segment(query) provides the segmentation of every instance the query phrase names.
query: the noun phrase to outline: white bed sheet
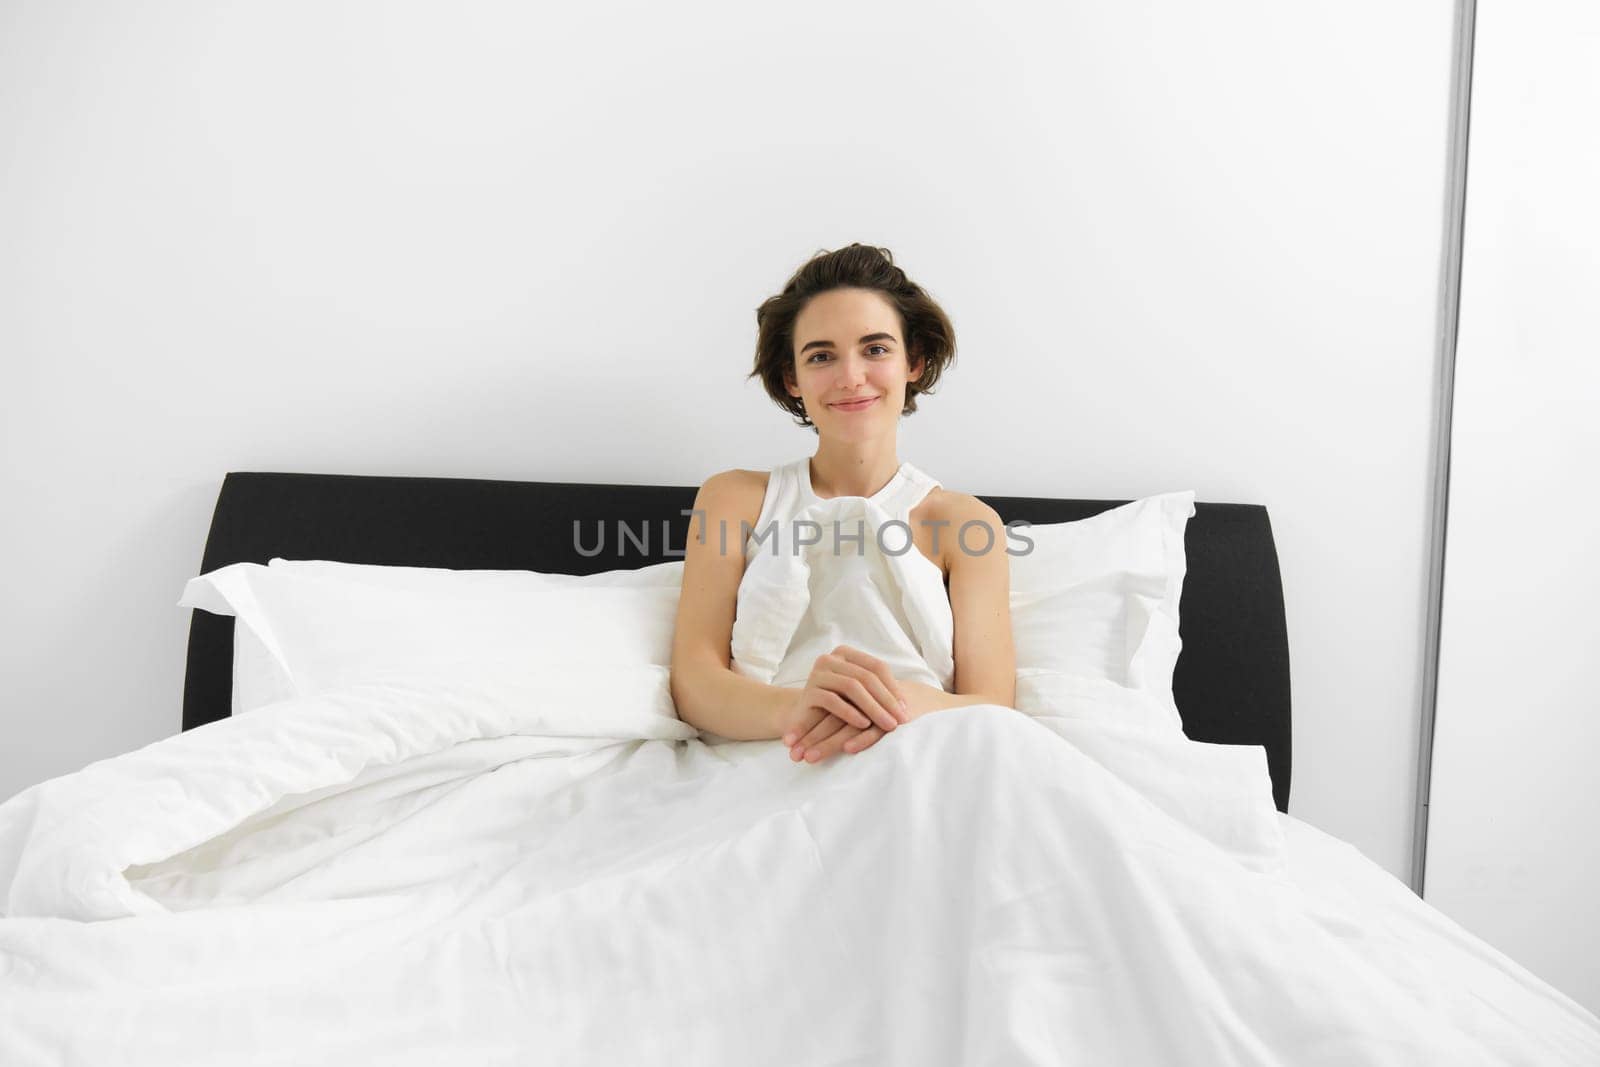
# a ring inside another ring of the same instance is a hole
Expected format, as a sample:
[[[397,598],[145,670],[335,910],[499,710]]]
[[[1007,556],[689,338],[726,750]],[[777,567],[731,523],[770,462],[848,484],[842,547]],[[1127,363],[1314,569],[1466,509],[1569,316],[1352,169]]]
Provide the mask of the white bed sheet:
[[[610,714],[605,738],[572,733],[573,718],[417,693],[367,693],[299,700],[175,737],[36,788],[0,808],[0,1063],[173,1064],[467,1063],[658,1064],[1585,1064],[1600,1061],[1600,1021],[1445,919],[1353,850],[1272,809],[1262,750],[1156,740],[1069,718],[1032,718],[988,704],[932,714],[856,756],[797,766],[780,743],[677,740],[658,716]]]
[[[1289,814],[1279,813],[1285,848],[1284,874],[1303,894],[1308,914],[1313,914],[1345,943],[1371,960],[1393,981],[1421,995],[1431,988],[1446,996],[1462,975],[1471,975],[1470,995],[1484,1011],[1509,1019],[1526,1018],[1555,1006],[1574,1019],[1594,1019],[1594,1014],[1412,892],[1407,885],[1349,843]]]

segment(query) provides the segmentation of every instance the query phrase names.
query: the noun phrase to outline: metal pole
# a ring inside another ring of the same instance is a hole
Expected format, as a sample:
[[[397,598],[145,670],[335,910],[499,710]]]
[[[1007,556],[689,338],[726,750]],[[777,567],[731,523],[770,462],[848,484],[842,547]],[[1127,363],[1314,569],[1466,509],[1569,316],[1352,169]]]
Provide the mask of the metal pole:
[[[1476,0],[1460,0],[1457,10],[1452,78],[1444,253],[1442,260],[1436,355],[1439,376],[1436,397],[1433,492],[1430,520],[1429,580],[1413,845],[1411,888],[1420,898],[1424,890],[1432,756],[1435,727],[1449,490],[1451,431],[1461,289]]]

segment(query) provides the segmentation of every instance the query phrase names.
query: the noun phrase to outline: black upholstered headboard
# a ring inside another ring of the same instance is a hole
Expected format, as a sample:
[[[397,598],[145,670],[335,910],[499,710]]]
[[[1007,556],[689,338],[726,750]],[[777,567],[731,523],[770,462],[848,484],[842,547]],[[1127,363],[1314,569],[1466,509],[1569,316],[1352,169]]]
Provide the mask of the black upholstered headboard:
[[[463,569],[518,569],[583,574],[681,559],[697,488],[403,477],[237,472],[224,479],[206,545],[201,574],[235,562],[267,563],[272,557]],[[1291,758],[1289,662],[1280,572],[1268,515],[1262,505],[1198,503],[1185,533],[1187,568],[1180,605],[1181,654],[1174,675],[1174,695],[1189,737],[1198,741],[1265,746],[1277,809],[1288,811]],[[227,716],[231,706],[233,619],[195,610],[191,621],[183,711],[185,730]],[[1078,520],[1126,502],[979,495],[1007,522],[1020,519],[1039,524]]]

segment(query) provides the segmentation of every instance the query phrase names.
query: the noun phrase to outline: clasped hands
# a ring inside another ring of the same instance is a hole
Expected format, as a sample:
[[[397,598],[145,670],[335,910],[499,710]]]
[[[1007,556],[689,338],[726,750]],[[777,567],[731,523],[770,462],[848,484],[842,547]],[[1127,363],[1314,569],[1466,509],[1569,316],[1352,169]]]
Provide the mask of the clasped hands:
[[[838,752],[857,753],[874,744],[882,736],[913,718],[907,692],[883,661],[848,645],[840,645],[831,652],[818,657],[804,687],[798,691],[792,703],[781,712],[777,725],[782,740],[790,747],[790,758],[796,761],[819,762]]]

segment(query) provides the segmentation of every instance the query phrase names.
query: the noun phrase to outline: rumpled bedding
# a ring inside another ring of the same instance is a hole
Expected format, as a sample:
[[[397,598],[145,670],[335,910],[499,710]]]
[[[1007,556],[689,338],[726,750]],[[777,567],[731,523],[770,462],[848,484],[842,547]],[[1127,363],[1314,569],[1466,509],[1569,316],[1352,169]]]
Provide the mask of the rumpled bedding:
[[[893,1064],[1592,1064],[1600,1061],[1600,1020],[1421,903],[1385,906],[1292,879],[1261,748],[1200,744],[1067,706],[1051,717],[983,704],[924,715],[859,754],[797,765],[778,740],[704,744],[690,727],[647,710],[590,706],[579,686],[520,695],[396,682],[344,687],[211,724],[31,788],[0,807],[0,1064],[31,1064]]]

